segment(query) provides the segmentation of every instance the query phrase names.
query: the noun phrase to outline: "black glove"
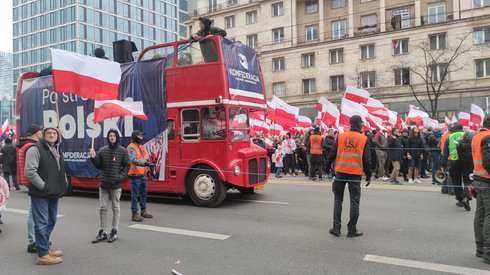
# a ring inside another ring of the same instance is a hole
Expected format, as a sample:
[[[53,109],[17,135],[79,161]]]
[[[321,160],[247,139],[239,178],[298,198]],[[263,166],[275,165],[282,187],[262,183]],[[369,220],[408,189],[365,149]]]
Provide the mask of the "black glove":
[[[367,179],[366,182],[365,188],[366,187],[368,187],[371,183],[371,179]]]

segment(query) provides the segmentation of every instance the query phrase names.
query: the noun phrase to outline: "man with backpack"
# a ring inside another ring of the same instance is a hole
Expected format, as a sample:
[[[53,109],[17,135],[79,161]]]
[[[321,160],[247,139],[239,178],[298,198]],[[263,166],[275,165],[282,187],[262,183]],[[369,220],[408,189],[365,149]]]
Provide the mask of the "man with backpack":
[[[468,167],[460,157],[460,150],[458,150],[465,134],[461,123],[458,122],[453,125],[452,133],[446,141],[444,147],[443,157],[441,166],[443,170],[448,169],[454,187],[454,191],[457,201],[459,201],[455,204],[459,207],[464,207],[468,211],[472,210],[469,203],[470,198],[466,191],[464,187],[463,183],[468,183],[468,180],[463,180],[464,176],[463,171],[467,171]],[[449,164],[448,161],[448,156],[449,158]]]

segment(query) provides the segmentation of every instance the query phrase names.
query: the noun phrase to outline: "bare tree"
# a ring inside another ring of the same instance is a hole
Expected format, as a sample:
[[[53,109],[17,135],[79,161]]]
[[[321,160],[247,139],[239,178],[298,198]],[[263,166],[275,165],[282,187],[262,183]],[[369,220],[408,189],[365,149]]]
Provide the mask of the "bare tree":
[[[416,46],[416,53],[420,53],[422,61],[418,64],[409,68],[410,72],[417,76],[422,80],[422,84],[408,84],[413,95],[422,108],[433,117],[437,115],[439,99],[449,91],[459,84],[449,81],[449,75],[457,72],[463,70],[468,63],[467,60],[462,60],[466,53],[473,51],[472,44],[468,45],[464,42],[473,34],[469,32],[457,38],[455,45],[450,45],[449,40],[444,47],[436,50],[432,49],[430,43],[425,42]],[[430,106],[423,105],[420,99],[423,96],[427,96]]]

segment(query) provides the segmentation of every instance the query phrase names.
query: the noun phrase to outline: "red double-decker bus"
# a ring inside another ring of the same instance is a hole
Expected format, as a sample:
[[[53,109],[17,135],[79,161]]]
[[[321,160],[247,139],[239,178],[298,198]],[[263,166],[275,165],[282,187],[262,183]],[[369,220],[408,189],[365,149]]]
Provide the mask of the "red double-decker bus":
[[[165,156],[163,180],[148,179],[148,192],[182,195],[187,194],[196,205],[211,207],[217,206],[225,199],[228,189],[234,188],[243,193],[251,193],[262,188],[269,178],[270,170],[266,150],[252,143],[249,134],[249,112],[266,109],[265,89],[258,59],[253,49],[217,36],[208,36],[204,40],[195,42],[187,40],[151,46],[143,50],[138,57],[138,62],[148,62],[144,60],[165,60],[166,106]],[[17,128],[22,136],[29,121],[22,121],[29,111],[21,109],[30,99],[21,100],[26,84],[32,87],[32,80],[38,76],[34,73],[26,73],[20,76],[17,94]],[[98,188],[98,180],[94,177],[84,177],[71,175],[70,180],[72,189]],[[86,152],[80,152],[81,158],[76,160],[89,162],[87,153],[90,147],[86,146]],[[123,183],[123,190],[130,190],[129,180]],[[63,136],[69,125],[60,127]],[[78,133],[78,137],[87,138],[82,134]],[[150,156],[152,147],[147,147]],[[43,114],[45,125],[47,115]],[[62,117],[60,121],[70,121]],[[123,133],[127,138],[129,131]],[[91,126],[87,118],[86,125]],[[99,137],[103,137],[104,128]]]

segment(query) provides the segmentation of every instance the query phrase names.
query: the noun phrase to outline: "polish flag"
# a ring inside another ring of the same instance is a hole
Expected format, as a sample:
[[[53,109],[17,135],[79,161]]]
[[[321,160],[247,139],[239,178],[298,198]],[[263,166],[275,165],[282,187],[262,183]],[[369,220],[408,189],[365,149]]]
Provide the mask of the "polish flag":
[[[125,116],[133,116],[143,120],[148,120],[147,116],[144,114],[142,101],[132,102],[126,102],[115,100],[105,100],[103,101],[95,101],[94,110],[94,123],[97,123],[106,119],[109,118]]]
[[[272,140],[268,138],[264,138],[264,141],[266,145],[267,149],[272,149],[273,147],[273,142]]]
[[[0,136],[9,131],[9,121],[7,118],[1,127],[0,132]]]
[[[454,114],[450,122],[451,124],[454,123],[458,122],[458,121],[455,115]]]
[[[411,109],[415,110],[419,110],[420,108],[414,105],[410,104],[409,107],[410,110],[413,110]]]
[[[321,109],[318,110],[321,112],[320,120],[328,126],[331,125],[335,125],[339,119],[340,113],[336,105],[332,103],[323,97],[320,97],[316,107],[321,106]]]
[[[296,126],[296,119],[299,115],[299,108],[288,104],[274,95],[271,101],[270,106],[273,110],[274,116],[267,116],[276,123],[281,125],[287,129],[289,129]]]
[[[389,125],[396,127],[398,120],[399,120],[398,113],[394,111],[388,110],[389,119],[388,120]]]
[[[388,121],[390,117],[388,110],[380,101],[373,98],[369,98],[366,103],[361,104],[368,110],[369,114],[379,118],[383,121]]]
[[[312,123],[312,121],[309,117],[303,116],[298,116],[298,124],[297,122],[298,127],[305,128],[311,127]]]
[[[355,115],[359,115],[365,124],[367,115],[368,117],[368,113],[367,109],[362,106],[362,105],[352,101],[345,98],[343,98],[342,101],[341,106],[341,110],[339,118],[339,126],[343,126],[345,130],[350,128],[350,118]]]
[[[353,86],[348,86],[345,92],[344,97],[345,98],[356,103],[362,103],[366,104],[367,103],[370,96],[369,92],[363,89],[357,88]]]
[[[51,58],[52,66],[54,91],[68,93],[95,100],[113,100],[118,98],[118,88],[121,77],[121,73],[120,64],[104,59],[92,57],[58,49],[51,48]]]
[[[451,125],[451,120],[446,116],[445,115],[444,123],[447,127],[450,123]]]
[[[465,112],[459,112],[458,117],[460,123],[464,126],[469,126],[470,118],[470,114],[469,114]]]
[[[479,106],[472,103],[471,106],[470,118],[471,126],[475,129],[481,126],[483,121],[484,116],[484,111]]]
[[[423,126],[424,124],[424,119],[429,117],[427,113],[416,109],[410,109],[410,110],[405,123],[408,125],[413,122],[418,126]]]
[[[281,125],[275,124],[272,127],[271,125],[270,134],[273,136],[281,136],[286,134],[286,132]]]
[[[439,126],[439,122],[437,120],[429,118],[430,117],[426,117],[425,119],[424,117],[424,126],[427,127],[438,128]]]

